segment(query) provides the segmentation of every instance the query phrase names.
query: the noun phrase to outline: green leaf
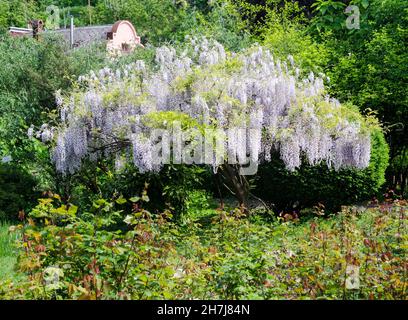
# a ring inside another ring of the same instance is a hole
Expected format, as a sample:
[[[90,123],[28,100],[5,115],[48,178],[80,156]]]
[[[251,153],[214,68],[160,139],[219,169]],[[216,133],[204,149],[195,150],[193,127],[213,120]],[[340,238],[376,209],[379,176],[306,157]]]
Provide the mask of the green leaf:
[[[76,212],[77,214],[78,208],[78,207],[74,205],[70,205],[70,206],[67,212],[70,215],[75,216]]]
[[[126,203],[128,201],[124,198],[122,197],[124,196],[120,196],[116,201],[117,204],[121,205]]]
[[[134,217],[131,215],[127,215],[125,219],[124,220],[125,223],[128,224],[132,224],[134,221]]]
[[[170,292],[166,291],[164,291],[163,294],[164,298],[167,299],[167,300],[172,298],[173,296]]]
[[[136,196],[131,198],[128,200],[134,203],[139,202],[140,201],[140,197]]]

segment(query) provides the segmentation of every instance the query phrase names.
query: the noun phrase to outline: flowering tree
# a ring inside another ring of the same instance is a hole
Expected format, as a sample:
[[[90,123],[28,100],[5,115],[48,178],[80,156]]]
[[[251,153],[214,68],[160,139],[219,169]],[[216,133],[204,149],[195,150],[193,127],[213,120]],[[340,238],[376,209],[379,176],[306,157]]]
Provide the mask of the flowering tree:
[[[323,161],[336,170],[345,167],[366,168],[370,159],[370,128],[378,125],[374,117],[364,117],[351,107],[343,105],[326,94],[322,77],[317,77],[312,73],[303,80],[290,55],[284,62],[274,60],[270,52],[257,45],[239,53],[226,52],[221,44],[205,39],[190,38],[188,43],[180,53],[174,48],[165,46],[157,49],[154,67],[147,67],[142,60],[115,71],[108,68],[79,78],[78,88],[66,97],[57,92],[57,101],[61,116],[59,126],[51,128],[45,124],[36,135],[46,141],[55,139],[53,155],[57,170],[63,173],[72,173],[80,168],[82,160],[86,157],[96,160],[102,157],[115,156],[118,167],[124,161],[132,161],[141,172],[160,170],[164,163],[204,163],[212,166],[215,172],[220,172],[241,204],[245,204],[250,190],[245,175],[255,173],[258,162],[271,160],[271,152],[279,152],[288,170],[295,170],[304,160],[314,165]],[[156,146],[161,143],[160,152]]]

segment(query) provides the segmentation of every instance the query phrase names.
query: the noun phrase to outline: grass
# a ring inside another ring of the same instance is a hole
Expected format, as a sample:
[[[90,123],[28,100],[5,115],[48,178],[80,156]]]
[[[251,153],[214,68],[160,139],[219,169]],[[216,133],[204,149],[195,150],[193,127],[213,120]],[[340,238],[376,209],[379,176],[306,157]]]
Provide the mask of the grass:
[[[18,277],[14,269],[15,265],[17,261],[17,250],[15,246],[15,242],[18,236],[16,233],[9,233],[8,229],[9,229],[10,224],[4,222],[0,222],[0,279],[12,279]]]

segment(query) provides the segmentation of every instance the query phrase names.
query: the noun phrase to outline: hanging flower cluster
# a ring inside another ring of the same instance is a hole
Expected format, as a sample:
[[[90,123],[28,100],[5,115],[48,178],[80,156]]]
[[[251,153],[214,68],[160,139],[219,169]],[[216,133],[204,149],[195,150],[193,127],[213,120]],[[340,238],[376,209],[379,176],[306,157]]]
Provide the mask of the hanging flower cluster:
[[[118,70],[104,69],[79,78],[79,88],[64,98],[58,91],[56,100],[60,110],[61,122],[57,130],[45,126],[36,134],[45,141],[55,139],[53,156],[57,169],[64,173],[73,173],[79,168],[83,159],[89,156],[92,160],[116,154],[118,163],[122,163],[123,155],[132,161],[141,171],[160,170],[160,165],[155,165],[152,159],[153,138],[149,138],[148,132],[153,128],[147,119],[150,115],[171,113],[183,115],[202,128],[213,128],[225,133],[223,157],[214,156],[212,164],[215,169],[231,157],[240,164],[247,164],[248,158],[255,163],[270,160],[272,151],[278,151],[288,170],[295,170],[305,160],[314,165],[323,161],[336,170],[343,167],[366,168],[370,158],[370,122],[358,113],[326,95],[323,79],[311,73],[306,79],[301,79],[292,57],[288,57],[288,61],[275,60],[269,51],[257,45],[240,53],[227,53],[221,44],[206,39],[190,38],[181,53],[174,48],[166,46],[157,49],[154,67],[146,66],[142,60]],[[164,127],[169,120],[164,117],[161,122]],[[29,134],[34,134],[32,127]]]

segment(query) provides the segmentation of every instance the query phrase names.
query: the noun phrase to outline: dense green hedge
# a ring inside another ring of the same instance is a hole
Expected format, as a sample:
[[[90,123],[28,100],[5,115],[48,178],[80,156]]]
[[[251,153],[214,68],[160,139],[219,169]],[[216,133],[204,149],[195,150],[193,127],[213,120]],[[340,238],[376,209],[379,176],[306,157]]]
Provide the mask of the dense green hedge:
[[[254,192],[264,200],[273,203],[278,211],[283,210],[292,210],[294,207],[301,208],[315,205],[319,202],[324,204],[327,210],[336,210],[342,205],[353,203],[369,199],[374,196],[376,196],[385,180],[385,171],[388,165],[388,147],[382,132],[378,131],[372,133],[372,153],[369,167],[363,170],[348,169],[337,172],[333,170],[328,169],[326,165],[322,165],[314,167],[306,164],[294,172],[290,172],[285,169],[283,163],[279,158],[279,155],[274,155],[273,161],[260,166],[258,177],[257,186]]]

